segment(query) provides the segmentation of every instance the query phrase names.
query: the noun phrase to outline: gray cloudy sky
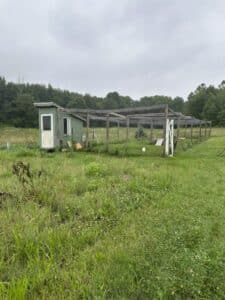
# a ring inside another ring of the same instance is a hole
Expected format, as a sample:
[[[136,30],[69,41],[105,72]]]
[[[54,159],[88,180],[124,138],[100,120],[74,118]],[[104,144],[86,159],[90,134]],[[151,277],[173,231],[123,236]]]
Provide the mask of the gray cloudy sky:
[[[19,74],[27,82],[50,83],[54,86],[84,93],[103,96],[110,91],[117,91],[122,94],[137,98],[146,95],[162,94],[174,96],[179,95],[185,97],[202,82],[215,84],[219,84],[225,77],[225,0],[97,0],[0,0],[0,75],[5,76],[7,80],[18,81]]]

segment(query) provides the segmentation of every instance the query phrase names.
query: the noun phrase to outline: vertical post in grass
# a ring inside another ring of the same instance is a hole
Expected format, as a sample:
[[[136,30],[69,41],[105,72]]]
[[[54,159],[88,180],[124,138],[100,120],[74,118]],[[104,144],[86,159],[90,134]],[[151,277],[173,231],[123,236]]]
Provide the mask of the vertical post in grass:
[[[168,105],[167,103],[165,107],[164,122],[164,154],[165,156],[169,154],[168,151],[168,143],[167,138],[168,140],[167,127],[168,111]]]
[[[191,127],[190,132],[191,144],[193,141],[193,121],[191,121]]]
[[[185,120],[185,129],[184,136],[186,139],[187,135],[187,120]]]
[[[117,121],[117,138],[119,142],[120,131],[119,133],[120,129],[120,123],[121,122]]]
[[[105,149],[106,147],[106,152],[108,152],[109,148],[109,113],[107,113],[106,118],[106,146]]]
[[[212,121],[210,121],[209,124],[209,138],[211,135],[211,131],[212,125]]]
[[[126,152],[128,150],[128,146],[129,134],[129,125],[130,121],[129,123],[129,118],[130,117],[126,116]]]
[[[180,131],[180,115],[177,120],[177,145],[179,141]]]
[[[150,123],[151,128],[150,135],[150,140],[152,143],[153,139],[153,128],[154,124],[153,126],[153,120],[151,120],[151,125]]]
[[[89,146],[89,132],[90,122],[90,118],[89,113],[87,113],[86,126],[86,148],[90,147]]]
[[[206,139],[207,136],[207,123],[208,122],[204,121],[205,128],[204,135]]]
[[[95,131],[93,127],[92,135],[92,139],[94,142],[95,135]]]
[[[202,132],[202,121],[200,121],[199,128],[199,139],[201,142]]]

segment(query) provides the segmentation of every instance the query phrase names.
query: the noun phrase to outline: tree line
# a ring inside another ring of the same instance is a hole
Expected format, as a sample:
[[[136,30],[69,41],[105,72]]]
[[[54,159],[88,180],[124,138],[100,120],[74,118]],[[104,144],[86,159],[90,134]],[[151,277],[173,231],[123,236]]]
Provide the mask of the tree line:
[[[34,102],[54,102],[61,106],[68,108],[82,108],[105,109],[109,109],[144,106],[150,106],[156,104],[163,104],[167,103],[169,107],[176,111],[185,113],[199,118],[213,121],[213,125],[225,125],[225,80],[217,88],[211,85],[207,87],[205,84],[201,84],[194,92],[191,92],[186,102],[182,97],[173,97],[159,95],[153,96],[145,96],[138,100],[135,100],[128,96],[123,96],[116,92],[110,92],[104,97],[99,97],[58,89],[53,88],[50,84],[46,86],[39,84],[19,83],[7,82],[4,77],[0,77],[0,124],[4,124],[19,127],[34,127],[38,126],[38,121],[37,110],[33,105]]]

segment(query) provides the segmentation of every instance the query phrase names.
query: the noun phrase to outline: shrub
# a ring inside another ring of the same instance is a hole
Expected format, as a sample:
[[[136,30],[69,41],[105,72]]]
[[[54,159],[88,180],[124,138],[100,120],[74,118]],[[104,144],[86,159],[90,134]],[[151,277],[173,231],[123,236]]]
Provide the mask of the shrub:
[[[147,136],[143,128],[144,127],[139,126],[141,127],[138,127],[137,131],[135,133],[135,138],[138,139],[147,137]]]
[[[88,176],[101,176],[105,175],[105,166],[99,163],[95,162],[92,162],[88,164],[85,168],[85,174]]]

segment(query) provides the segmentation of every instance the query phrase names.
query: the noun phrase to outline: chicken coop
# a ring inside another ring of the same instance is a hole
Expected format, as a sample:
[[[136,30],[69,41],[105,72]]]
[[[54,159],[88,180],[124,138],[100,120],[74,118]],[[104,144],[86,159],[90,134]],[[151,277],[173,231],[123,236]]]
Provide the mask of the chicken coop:
[[[34,105],[38,108],[39,114],[39,120],[40,142],[40,148],[48,150],[66,147],[69,141],[74,141],[72,142],[82,143],[83,129],[85,121],[82,117],[72,112],[67,111],[63,108],[52,102],[45,102],[43,103],[35,103]]]

